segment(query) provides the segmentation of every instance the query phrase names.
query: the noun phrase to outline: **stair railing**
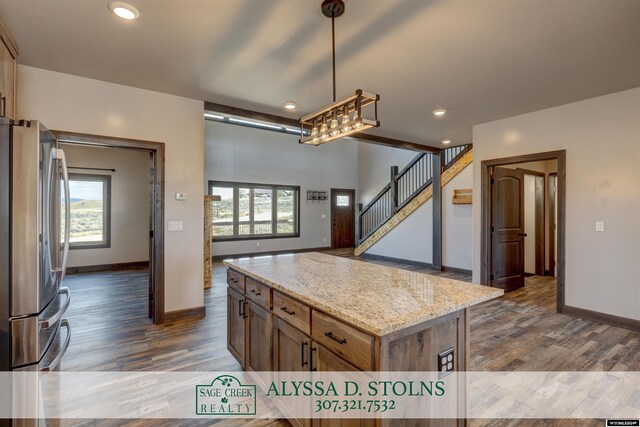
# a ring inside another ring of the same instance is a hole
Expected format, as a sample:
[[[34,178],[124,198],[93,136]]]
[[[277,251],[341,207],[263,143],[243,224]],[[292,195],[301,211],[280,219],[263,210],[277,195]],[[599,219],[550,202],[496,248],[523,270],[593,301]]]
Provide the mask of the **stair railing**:
[[[442,171],[437,171],[440,173],[447,169],[456,162],[471,149],[472,144],[445,148],[439,154],[425,153],[419,154],[406,165],[400,172],[397,166],[392,166],[390,172],[390,182],[365,206],[358,204],[356,215],[356,245],[358,245],[369,237],[390,219],[398,211],[405,206],[433,182],[433,155],[440,155],[442,160]]]

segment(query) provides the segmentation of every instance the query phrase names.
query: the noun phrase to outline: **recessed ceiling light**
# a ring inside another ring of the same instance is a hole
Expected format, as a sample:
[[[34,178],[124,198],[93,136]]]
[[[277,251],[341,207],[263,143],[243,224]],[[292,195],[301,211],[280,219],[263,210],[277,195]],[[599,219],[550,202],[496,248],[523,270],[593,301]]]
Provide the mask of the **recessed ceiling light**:
[[[118,1],[108,3],[108,7],[110,11],[119,17],[126,20],[134,20],[139,18],[140,14],[138,10],[134,7],[126,3]]]
[[[283,104],[283,105],[285,109],[290,110],[294,110],[298,107],[297,106],[296,102],[292,101],[288,101]]]
[[[442,108],[441,109],[437,109],[432,112],[434,116],[438,117],[442,117],[446,115],[447,110]]]
[[[446,145],[446,144],[450,144],[451,142],[451,140],[450,139],[446,139],[441,142]]]

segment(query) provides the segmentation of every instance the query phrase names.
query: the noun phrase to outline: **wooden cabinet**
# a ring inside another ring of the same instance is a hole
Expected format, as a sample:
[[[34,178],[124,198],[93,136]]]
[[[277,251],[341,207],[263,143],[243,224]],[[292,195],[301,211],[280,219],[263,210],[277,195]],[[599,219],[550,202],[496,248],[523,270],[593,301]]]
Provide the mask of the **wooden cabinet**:
[[[310,370],[309,359],[311,339],[310,338],[281,319],[276,318],[274,324],[274,371],[306,371]]]
[[[0,18],[0,116],[12,118],[16,118],[16,73],[18,50],[15,42],[9,33],[3,21]]]
[[[245,312],[246,308],[246,301],[243,295],[229,286],[227,296],[227,345],[228,349],[241,365],[243,369],[246,368],[245,349],[246,325],[246,316]]]
[[[246,369],[258,372],[272,371],[273,329],[273,322],[271,312],[251,301],[246,305],[247,314],[246,341]]]

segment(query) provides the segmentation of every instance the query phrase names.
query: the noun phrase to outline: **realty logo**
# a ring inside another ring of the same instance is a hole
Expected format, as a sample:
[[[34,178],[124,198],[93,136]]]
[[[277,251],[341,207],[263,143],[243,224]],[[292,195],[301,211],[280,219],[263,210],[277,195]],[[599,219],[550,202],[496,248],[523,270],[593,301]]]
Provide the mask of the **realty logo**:
[[[229,375],[221,375],[214,379],[210,385],[196,385],[196,415],[216,415],[220,416],[247,415],[256,415],[256,385],[243,385],[236,377]]]

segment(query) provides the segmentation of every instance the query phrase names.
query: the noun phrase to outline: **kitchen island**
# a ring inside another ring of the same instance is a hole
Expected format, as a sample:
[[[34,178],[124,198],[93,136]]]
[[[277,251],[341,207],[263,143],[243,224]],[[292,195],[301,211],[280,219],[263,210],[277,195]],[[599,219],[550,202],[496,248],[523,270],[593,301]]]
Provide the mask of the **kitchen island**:
[[[297,254],[226,260],[228,289],[228,348],[244,369],[256,371],[338,371],[353,370],[376,371],[465,371],[468,365],[469,307],[502,295],[502,290],[320,253]]]

